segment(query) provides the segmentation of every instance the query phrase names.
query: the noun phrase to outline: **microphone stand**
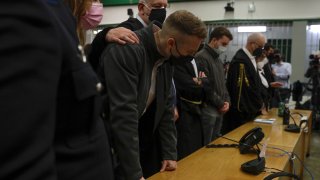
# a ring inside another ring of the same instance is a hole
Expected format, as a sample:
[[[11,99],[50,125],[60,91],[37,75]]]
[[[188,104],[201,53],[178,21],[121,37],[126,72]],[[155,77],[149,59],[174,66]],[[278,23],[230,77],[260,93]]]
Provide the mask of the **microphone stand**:
[[[288,124],[286,128],[285,126],[285,131],[297,133],[300,133],[300,128],[297,124],[295,120],[290,113],[291,120],[292,119],[294,123],[295,124]]]
[[[255,149],[258,157],[257,158],[244,163],[241,166],[241,170],[248,173],[252,174],[257,175],[264,171],[265,167],[265,157],[260,157],[260,149],[258,145],[256,143],[256,146],[258,150]]]

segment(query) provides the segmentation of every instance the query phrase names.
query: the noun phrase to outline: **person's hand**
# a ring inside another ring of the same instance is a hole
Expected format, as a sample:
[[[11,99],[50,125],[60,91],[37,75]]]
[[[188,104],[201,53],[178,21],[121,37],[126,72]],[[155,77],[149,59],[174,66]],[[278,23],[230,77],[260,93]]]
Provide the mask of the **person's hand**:
[[[282,84],[284,83],[278,82],[272,82],[271,81],[270,86],[274,88],[278,88],[284,85]]]
[[[137,35],[132,31],[126,28],[122,27],[117,27],[119,28],[116,28],[109,30],[105,37],[107,42],[115,42],[121,44],[132,43],[130,44],[139,43],[139,39]]]
[[[196,84],[200,86],[201,84],[202,86],[202,80],[200,79],[205,78],[207,77],[205,73],[201,71],[199,71],[199,73],[198,77],[194,77],[193,80],[195,83]]]
[[[223,114],[227,112],[229,109],[230,104],[228,102],[224,102],[224,103],[223,107],[219,109],[219,112]]]
[[[199,78],[203,78],[207,77],[205,73],[203,71],[199,71],[199,75],[198,76]]]
[[[177,162],[173,160],[163,160],[162,163],[162,167],[160,171],[160,172],[167,171],[172,171],[176,169],[177,167]]]
[[[175,106],[173,110],[173,117],[174,121],[178,121],[177,120],[179,117],[179,115],[177,107]]]
[[[196,77],[193,77],[193,82],[194,80],[195,84],[200,86],[202,83],[201,79]]]
[[[140,180],[145,180],[145,178],[143,177],[141,177]]]
[[[264,115],[268,115],[268,113],[266,105],[263,103],[261,108],[260,109],[261,114]]]
[[[261,110],[261,114],[264,115],[268,115],[269,114],[266,108],[267,107],[263,107]]]

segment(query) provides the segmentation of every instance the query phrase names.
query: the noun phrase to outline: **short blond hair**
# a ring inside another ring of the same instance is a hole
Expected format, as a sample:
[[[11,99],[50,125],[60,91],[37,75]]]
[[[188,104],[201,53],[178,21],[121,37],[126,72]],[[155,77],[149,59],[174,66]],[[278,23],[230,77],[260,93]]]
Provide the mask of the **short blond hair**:
[[[176,33],[188,35],[193,36],[195,36],[202,39],[206,38],[207,34],[207,30],[206,26],[203,21],[196,16],[190,12],[185,10],[178,10],[168,16],[163,25],[162,30],[167,34],[176,34]]]

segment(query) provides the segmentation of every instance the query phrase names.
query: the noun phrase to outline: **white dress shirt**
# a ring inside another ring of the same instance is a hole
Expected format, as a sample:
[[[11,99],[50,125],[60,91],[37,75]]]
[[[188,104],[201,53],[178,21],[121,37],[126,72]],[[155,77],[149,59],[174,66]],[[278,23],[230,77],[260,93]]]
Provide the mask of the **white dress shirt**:
[[[256,71],[257,71],[257,66],[255,58],[248,50],[248,49],[245,48],[247,47],[243,47],[243,49],[246,54],[250,59]]]
[[[279,62],[281,63],[276,63],[272,65],[272,68],[275,73],[275,81],[277,81],[283,83],[283,86],[280,88],[284,88],[289,89],[290,87],[290,83],[289,79],[292,73],[292,67],[290,63],[284,62]]]

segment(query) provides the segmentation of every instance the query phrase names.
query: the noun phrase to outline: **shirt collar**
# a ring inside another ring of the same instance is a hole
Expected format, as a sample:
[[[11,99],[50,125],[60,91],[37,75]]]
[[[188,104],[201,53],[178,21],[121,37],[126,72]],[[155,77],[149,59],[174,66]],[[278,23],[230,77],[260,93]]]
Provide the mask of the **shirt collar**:
[[[219,57],[219,54],[212,48],[207,44],[204,45],[204,49],[205,49],[215,58]]]
[[[137,18],[141,23],[142,23],[144,27],[147,27],[148,26],[139,15],[138,13]]]
[[[257,66],[255,58],[249,51],[246,47],[243,47],[243,50],[247,56],[248,56],[252,63],[255,68],[255,70],[257,70]]]

